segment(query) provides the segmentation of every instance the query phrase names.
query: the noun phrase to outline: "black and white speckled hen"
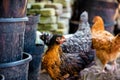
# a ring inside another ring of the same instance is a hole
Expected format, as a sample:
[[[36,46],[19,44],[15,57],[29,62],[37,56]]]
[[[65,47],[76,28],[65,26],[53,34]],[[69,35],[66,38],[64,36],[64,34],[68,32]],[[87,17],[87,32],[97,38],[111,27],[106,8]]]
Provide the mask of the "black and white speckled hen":
[[[74,74],[77,72],[81,71],[82,70],[90,64],[94,59],[94,51],[91,50],[92,41],[92,37],[89,23],[88,22],[88,14],[85,10],[80,16],[80,22],[78,30],[73,34],[71,34],[61,46],[63,51],[66,58],[64,59],[63,60],[62,66],[63,70],[62,72],[66,72],[65,73],[67,72],[73,75]],[[70,35],[65,35],[65,37],[68,36]],[[66,66],[67,68],[63,68]],[[67,62],[67,66],[66,64]],[[68,65],[69,67],[67,67]]]
[[[68,53],[73,53],[77,52],[77,53],[82,51],[85,52],[89,52],[89,51],[91,48],[92,39],[91,41],[92,38],[91,33],[90,26],[88,22],[88,14],[85,10],[80,16],[80,23],[77,31],[73,34],[72,33],[70,37],[65,40],[67,41],[63,43],[61,47],[62,47],[63,51],[63,52]],[[65,35],[65,37],[68,36],[70,35]]]

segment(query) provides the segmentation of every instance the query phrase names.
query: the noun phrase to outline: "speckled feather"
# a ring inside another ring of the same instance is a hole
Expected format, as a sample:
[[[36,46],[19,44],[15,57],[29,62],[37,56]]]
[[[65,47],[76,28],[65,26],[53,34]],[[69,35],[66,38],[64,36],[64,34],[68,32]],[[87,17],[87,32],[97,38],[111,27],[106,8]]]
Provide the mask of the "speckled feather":
[[[88,22],[88,14],[86,11],[82,13],[80,17],[81,21],[80,25],[79,23],[79,27],[78,30],[73,34],[74,35],[69,38],[67,38],[66,43],[65,41],[62,45],[63,52],[68,53],[72,53],[84,51],[82,52],[89,52],[90,48],[91,50],[91,45],[92,41],[91,38],[92,40],[91,33],[90,26]]]

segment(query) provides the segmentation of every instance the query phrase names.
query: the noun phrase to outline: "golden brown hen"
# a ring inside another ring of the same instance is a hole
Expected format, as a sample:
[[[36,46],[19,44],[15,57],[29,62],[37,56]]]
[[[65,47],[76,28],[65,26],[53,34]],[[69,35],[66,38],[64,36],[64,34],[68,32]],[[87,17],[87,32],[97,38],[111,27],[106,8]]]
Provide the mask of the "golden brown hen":
[[[60,73],[60,67],[61,63],[60,58],[61,51],[59,50],[61,50],[60,45],[61,44],[65,41],[65,38],[63,36],[59,35],[53,35],[51,39],[50,38],[50,42],[48,42],[47,46],[48,44],[48,49],[43,56],[42,61],[42,65],[46,70],[50,76],[53,80],[63,80],[63,79]]]
[[[97,57],[101,62],[103,66],[102,67],[103,72],[104,72],[105,66],[108,62],[113,61],[113,66],[112,71],[116,69],[117,68],[116,65],[116,59],[118,58],[120,51],[120,34],[119,34],[116,36],[115,37],[110,33],[104,29],[104,23],[101,17],[99,16],[95,16],[93,20],[93,24],[94,23],[91,29],[92,33],[92,44],[93,42],[92,47],[94,49],[96,49],[96,55]]]

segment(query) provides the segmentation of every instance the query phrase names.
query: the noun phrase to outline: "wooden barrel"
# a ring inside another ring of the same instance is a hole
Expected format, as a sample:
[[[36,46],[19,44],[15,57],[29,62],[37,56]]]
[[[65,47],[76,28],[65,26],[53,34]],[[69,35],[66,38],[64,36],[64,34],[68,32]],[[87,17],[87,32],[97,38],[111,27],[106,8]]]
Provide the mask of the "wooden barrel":
[[[113,17],[115,13],[115,11],[118,5],[115,1],[114,3],[115,0],[111,2],[109,2],[110,0],[103,1],[101,0],[94,0],[95,1],[91,2],[91,5],[88,1],[87,5],[89,6],[85,9],[88,11],[89,15],[89,22],[92,23],[93,17],[97,15],[102,17],[104,21],[105,25],[105,29],[110,32],[113,33],[114,26],[114,22]]]
[[[75,33],[77,31],[79,24],[79,22],[70,21],[69,26],[70,24],[69,33]]]
[[[23,53],[23,58],[20,60],[12,62],[7,63],[3,63],[1,64],[0,62],[0,74],[3,74],[5,76],[5,80],[28,80],[28,75],[29,63],[32,59],[32,56],[31,55],[27,53]]]
[[[32,56],[32,60],[29,65],[29,71],[28,76],[28,80],[37,80],[41,80],[40,76],[40,73],[39,73],[41,70],[41,63],[42,55],[44,52],[44,45],[33,45],[35,46],[31,46],[31,51],[29,51]],[[39,79],[39,78],[40,78],[40,79]]]
[[[15,17],[13,18],[18,17],[22,17],[26,16],[26,10],[27,0],[0,0],[0,18],[4,18],[2,17],[6,18],[10,18],[13,17],[11,18]]]
[[[25,32],[24,39],[24,51],[29,53],[30,49],[31,46],[35,45],[36,36],[37,26],[40,19],[40,15],[33,15],[35,16],[31,15],[33,16],[28,16],[29,20],[29,21],[26,22]]]
[[[29,21],[26,22],[26,25],[24,39],[24,52],[26,52],[32,55],[32,60],[29,65],[31,65],[29,67],[28,80],[40,80],[38,79],[40,75],[39,73],[41,69],[41,56],[44,51],[44,45],[36,45],[35,43],[36,37],[37,25],[39,21],[40,17],[40,15],[35,15],[33,16],[29,16],[28,15]]]
[[[11,62],[18,60],[21,60],[22,58],[23,47],[24,37],[25,25],[26,27],[25,21],[28,21],[28,18],[26,16],[26,10],[27,0],[0,0],[0,63]]]
[[[4,76],[0,74],[0,80],[5,80],[5,77]]]
[[[73,14],[71,20],[72,21],[79,21],[80,15],[82,12],[86,10],[87,12],[88,10],[89,20],[90,24],[92,24],[93,17],[96,16],[101,16],[103,19],[105,23],[105,26],[106,30],[111,31],[109,32],[113,33],[113,28],[114,22],[113,17],[115,13],[116,7],[117,9],[118,3],[114,1],[116,0],[85,0],[87,1],[83,0],[76,0],[73,6]]]
[[[23,56],[22,52],[23,52],[24,35],[25,27],[26,25],[24,21],[26,21],[29,19],[26,17],[22,18],[0,18],[0,63],[10,62],[22,59],[22,54]]]

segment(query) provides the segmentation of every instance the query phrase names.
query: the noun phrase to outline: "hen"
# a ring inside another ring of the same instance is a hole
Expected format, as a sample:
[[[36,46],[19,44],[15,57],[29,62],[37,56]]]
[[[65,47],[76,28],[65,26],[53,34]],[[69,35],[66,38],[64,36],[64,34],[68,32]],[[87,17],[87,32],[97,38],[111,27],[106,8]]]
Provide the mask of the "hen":
[[[77,52],[77,53],[82,51],[85,52],[89,52],[91,48],[91,46],[92,40],[90,39],[92,39],[91,34],[90,26],[88,22],[88,14],[85,10],[80,16],[80,21],[81,21],[79,25],[78,29],[74,34],[70,34],[72,35],[66,39],[66,43],[65,41],[61,46],[63,50],[63,52],[68,53],[73,53]],[[66,38],[66,35],[65,36]]]
[[[60,66],[60,71],[61,75],[65,78],[66,78],[68,77],[64,77],[67,73],[69,76],[70,77],[76,76],[76,78],[78,74],[79,76],[79,72],[85,68],[89,66],[90,66],[90,65],[94,59],[94,50],[90,50],[89,52],[84,52],[82,51],[78,53],[73,53],[75,54],[71,53],[64,53],[61,48],[60,46],[59,50],[60,48],[59,52],[60,50],[60,55],[59,53],[61,63]],[[48,45],[51,35],[46,33],[45,34],[41,36],[41,38],[44,42],[45,44],[49,46],[49,43]],[[55,55],[54,57],[56,57]],[[44,69],[44,66],[43,67]]]
[[[60,73],[60,67],[61,63],[60,56],[61,52],[60,45],[61,44],[65,41],[65,38],[63,36],[59,35],[53,35],[49,42],[47,43],[48,47],[48,49],[45,53],[42,58],[42,67],[43,65],[44,69],[46,69],[46,70],[50,76],[53,80],[63,80]]]
[[[89,23],[88,22],[88,14],[85,10],[80,16],[80,23],[78,29],[75,33],[70,35],[71,36],[67,38],[65,42],[61,45],[62,49],[65,54],[63,54],[67,57],[62,64],[62,65],[64,72],[67,72],[71,75],[75,74],[73,73],[75,72],[79,72],[85,68],[89,65],[94,61],[94,53],[95,52],[91,51],[92,37]],[[66,62],[69,67],[67,69],[67,71],[65,67],[65,66]]]
[[[102,71],[105,72],[105,67],[108,62],[112,61],[113,63],[112,71],[115,70],[116,66],[116,59],[118,58],[120,50],[120,34],[119,34],[116,36],[115,37],[109,32],[104,29],[104,24],[103,19],[99,16],[95,16],[93,20],[93,24],[94,23],[91,29],[92,33],[92,44],[93,42],[92,47],[94,49],[96,49],[96,54],[97,58],[101,61],[102,65]]]
[[[62,44],[61,43],[61,47],[63,51],[63,52],[60,57],[61,61],[61,65],[60,70],[61,68],[61,74],[69,74],[70,76],[70,77],[74,75],[79,74],[79,72],[90,65],[94,60],[94,56],[95,56],[93,51],[91,50],[92,38],[91,32],[88,21],[87,22],[88,18],[88,14],[86,11],[82,13],[81,16],[81,22],[79,26],[79,28],[75,34],[70,35],[70,37],[68,37],[66,41]],[[44,32],[42,36],[45,38],[42,38],[42,39],[47,46],[49,44],[47,44],[49,41],[49,36],[53,35],[51,34],[45,33]]]

